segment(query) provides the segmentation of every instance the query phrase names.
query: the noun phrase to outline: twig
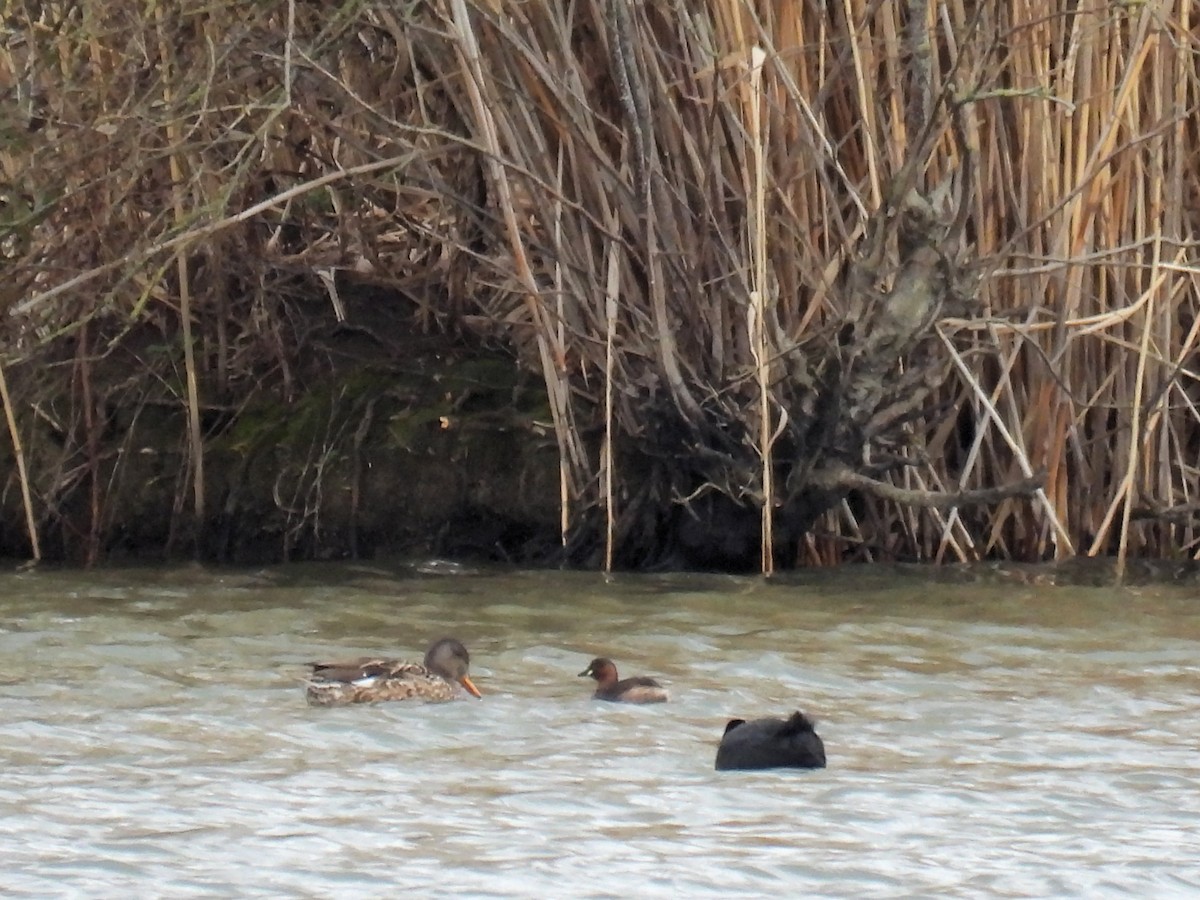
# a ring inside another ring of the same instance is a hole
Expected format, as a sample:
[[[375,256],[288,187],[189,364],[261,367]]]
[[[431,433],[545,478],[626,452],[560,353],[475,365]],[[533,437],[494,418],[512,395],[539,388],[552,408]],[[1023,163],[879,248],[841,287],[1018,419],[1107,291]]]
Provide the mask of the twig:
[[[946,492],[908,489],[877,480],[855,471],[840,463],[830,463],[812,472],[809,481],[810,486],[825,490],[859,490],[904,506],[925,508],[944,509],[965,506],[989,505],[1013,497],[1033,497],[1041,490],[1045,482],[1045,472],[1041,471],[1017,482],[997,487]]]

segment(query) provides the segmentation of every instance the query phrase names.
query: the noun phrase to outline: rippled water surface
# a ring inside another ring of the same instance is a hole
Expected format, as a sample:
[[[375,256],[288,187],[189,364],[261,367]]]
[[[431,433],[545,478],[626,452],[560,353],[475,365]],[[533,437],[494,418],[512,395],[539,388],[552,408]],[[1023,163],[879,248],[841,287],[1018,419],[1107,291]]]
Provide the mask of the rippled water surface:
[[[0,575],[0,894],[7,896],[301,897],[390,896],[402,891],[484,897],[854,896],[1196,896],[1200,891],[1200,617],[1194,587],[1094,588],[932,583],[918,576],[845,571],[786,584],[717,577],[621,577],[548,573],[438,577],[383,567],[329,566],[240,572],[187,569]],[[427,642],[445,632],[466,642],[483,701],[313,709],[304,704],[301,679],[307,659],[385,651],[419,659]],[[816,772],[715,773],[712,758],[726,718],[786,713],[799,707],[817,718],[830,768]],[[611,655],[625,675],[654,674],[673,691],[666,706],[630,707],[588,701],[590,681],[575,676],[594,655]]]

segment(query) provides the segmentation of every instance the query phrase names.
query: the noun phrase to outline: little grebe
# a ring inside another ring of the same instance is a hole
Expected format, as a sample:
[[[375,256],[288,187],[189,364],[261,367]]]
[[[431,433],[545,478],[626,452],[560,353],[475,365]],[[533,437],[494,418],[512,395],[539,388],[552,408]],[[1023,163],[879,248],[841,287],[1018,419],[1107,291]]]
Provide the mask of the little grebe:
[[[598,684],[592,699],[616,702],[639,703],[637,704],[666,702],[669,698],[667,691],[654,679],[642,676],[619,680],[616,665],[609,658],[595,658],[578,677],[592,677]]]

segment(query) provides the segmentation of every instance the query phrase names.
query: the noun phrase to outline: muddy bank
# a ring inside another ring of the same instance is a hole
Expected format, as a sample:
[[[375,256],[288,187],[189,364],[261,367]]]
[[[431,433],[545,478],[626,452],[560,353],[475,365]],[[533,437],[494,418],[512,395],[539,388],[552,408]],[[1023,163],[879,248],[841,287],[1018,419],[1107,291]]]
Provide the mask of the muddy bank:
[[[559,544],[558,461],[542,381],[522,373],[506,349],[464,332],[450,334],[415,327],[409,307],[370,291],[348,299],[348,318],[340,323],[319,299],[299,304],[292,311],[305,318],[294,345],[264,361],[254,384],[217,386],[214,372],[202,385],[204,514],[195,516],[185,405],[150,391],[130,394],[131,361],[170,351],[162,336],[131,330],[87,367],[95,410],[90,417],[53,415],[70,407],[70,398],[31,391],[37,371],[14,371],[18,394],[30,398],[21,420],[44,558],[74,563],[194,558],[223,563],[431,554],[535,564],[557,560]],[[31,553],[10,446],[2,448],[0,462],[6,473],[0,529],[0,555],[21,558]]]

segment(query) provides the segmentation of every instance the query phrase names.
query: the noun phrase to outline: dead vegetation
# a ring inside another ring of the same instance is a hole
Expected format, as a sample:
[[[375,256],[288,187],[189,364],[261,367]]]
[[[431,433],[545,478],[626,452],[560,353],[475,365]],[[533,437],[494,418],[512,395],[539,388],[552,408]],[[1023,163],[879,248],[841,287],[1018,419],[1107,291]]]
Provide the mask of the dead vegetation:
[[[107,437],[117,408],[183,410],[186,470],[174,495],[180,520],[209,518],[205,447],[254,396],[295,400],[294,360],[305,335],[295,298],[322,292],[340,319],[347,284],[389,287],[425,329],[469,329],[503,341],[544,379],[559,453],[563,541],[569,559],[609,565],[746,564],[748,534],[757,566],[833,563],[847,558],[952,560],[1196,555],[1197,429],[1200,173],[1196,14],[1189,0],[1100,5],[999,3],[616,2],[185,3],[147,18],[139,4],[8,3],[0,69],[8,119],[0,123],[0,246],[4,259],[0,361],[12,466],[4,490],[23,489],[29,545],[56,522],[65,497],[86,497],[86,559],[103,555],[106,497],[119,473]]]

